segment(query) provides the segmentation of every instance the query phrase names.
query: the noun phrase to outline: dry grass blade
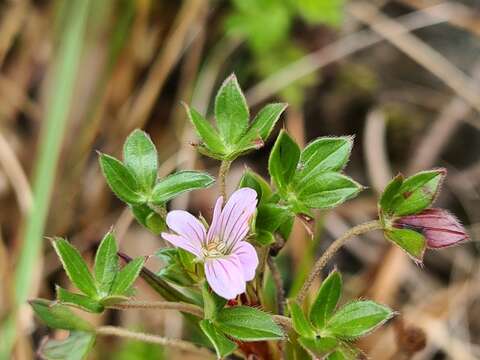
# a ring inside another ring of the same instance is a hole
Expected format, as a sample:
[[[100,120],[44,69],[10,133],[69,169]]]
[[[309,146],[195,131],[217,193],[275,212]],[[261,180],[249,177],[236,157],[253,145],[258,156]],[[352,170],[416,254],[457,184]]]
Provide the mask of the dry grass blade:
[[[32,205],[32,191],[25,173],[18,159],[2,133],[0,133],[0,163],[10,181],[11,185],[15,192],[17,199],[19,205],[23,214],[27,214]]]
[[[205,7],[205,2],[202,0],[189,0],[184,2],[177,18],[169,35],[166,43],[158,57],[153,64],[145,83],[131,103],[126,105],[130,105],[128,111],[122,109],[122,117],[128,125],[127,131],[136,127],[142,127],[146,121],[165,82],[169,73],[178,60],[183,49],[189,33],[193,25],[202,11]]]
[[[369,26],[376,32],[437,77],[441,80],[480,113],[480,87],[442,55],[431,47],[409,32],[407,28],[399,22],[389,18],[384,15],[373,5],[367,2],[360,1],[351,4],[348,9],[352,15]]]
[[[256,105],[267,99],[294,82],[330,64],[356,52],[374,45],[383,41],[382,37],[369,30],[363,30],[353,34],[348,35],[317,51],[312,53],[289,65],[257,84],[246,92],[246,96],[247,100],[250,105]],[[445,17],[440,18],[430,16],[429,12],[435,9],[441,10],[445,12],[445,8],[442,4],[437,6],[420,11],[401,17],[397,22],[403,26],[399,30],[398,34],[404,34],[414,30],[445,22],[449,18],[449,14],[445,13]]]

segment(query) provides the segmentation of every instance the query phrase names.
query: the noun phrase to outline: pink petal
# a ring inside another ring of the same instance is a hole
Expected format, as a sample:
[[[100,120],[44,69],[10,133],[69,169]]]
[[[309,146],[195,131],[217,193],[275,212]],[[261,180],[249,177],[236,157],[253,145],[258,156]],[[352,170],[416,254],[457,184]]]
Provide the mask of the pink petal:
[[[395,221],[394,226],[402,228],[409,228],[418,232],[424,235],[426,239],[428,248],[441,248],[451,246],[468,239],[468,235],[459,221],[451,214],[447,211],[442,209],[433,208],[431,209],[427,209],[417,214],[405,216],[401,217]]]
[[[176,210],[168,212],[166,219],[166,222],[169,228],[178,234],[185,238],[197,243],[200,246],[205,243],[206,235],[206,231],[204,226],[199,220],[189,213],[185,211],[181,210]]]
[[[468,239],[468,236],[465,232],[461,231],[445,229],[431,228],[427,228],[423,231],[427,241],[427,246],[431,248],[441,248],[451,246]]]
[[[257,194],[252,188],[241,188],[233,193],[229,199],[222,212],[219,228],[220,239],[224,241],[229,247],[233,247],[237,242],[242,240],[248,232],[250,220],[255,211],[257,203]]]
[[[245,281],[251,281],[255,276],[255,272],[259,262],[257,253],[254,247],[249,243],[245,241],[239,241],[236,245],[232,252],[232,254],[236,255],[239,259],[241,264],[244,277]]]
[[[219,227],[221,219],[221,215],[223,202],[223,198],[222,196],[217,199],[217,200],[214,208],[211,225],[208,231],[207,240],[209,243],[213,238],[213,237],[219,233]]]
[[[202,257],[202,253],[201,248],[198,244],[197,242],[192,242],[191,240],[187,239],[182,236],[174,234],[166,233],[162,233],[161,235],[162,237],[173,245],[177,247],[181,248],[197,256],[198,257]]]
[[[230,256],[223,258],[206,259],[205,264],[205,273],[207,281],[214,292],[220,296],[228,300],[233,299],[238,295],[244,293],[246,288],[246,284],[241,267],[242,266],[238,257],[234,255],[230,255]]]

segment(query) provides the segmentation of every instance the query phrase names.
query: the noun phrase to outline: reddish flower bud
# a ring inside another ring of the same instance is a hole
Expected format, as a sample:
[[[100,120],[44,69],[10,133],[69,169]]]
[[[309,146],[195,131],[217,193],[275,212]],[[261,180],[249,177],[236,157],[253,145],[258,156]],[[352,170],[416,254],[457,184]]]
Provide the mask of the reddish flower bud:
[[[468,239],[469,237],[464,228],[456,218],[447,211],[442,209],[433,208],[431,209],[427,209],[417,214],[400,217],[400,218],[394,221],[393,226],[402,229],[410,229],[420,233],[426,238],[427,247],[432,248],[441,248],[451,246]]]

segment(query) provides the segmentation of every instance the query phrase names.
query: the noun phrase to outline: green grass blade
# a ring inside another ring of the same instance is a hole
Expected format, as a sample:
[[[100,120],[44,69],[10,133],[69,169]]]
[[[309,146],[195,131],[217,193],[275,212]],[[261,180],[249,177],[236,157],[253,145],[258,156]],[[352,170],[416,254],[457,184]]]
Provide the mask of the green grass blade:
[[[46,109],[45,125],[42,130],[33,186],[34,198],[34,203],[26,222],[25,235],[15,277],[14,313],[18,306],[26,302],[34,275],[33,271],[41,249],[43,233],[48,212],[58,159],[70,107],[82,49],[89,6],[89,0],[70,1],[71,7],[67,13],[68,19],[64,19],[65,28],[61,36],[57,59],[57,63],[54,65],[53,80],[51,84],[51,94]],[[16,321],[8,321],[5,325],[11,329],[2,329],[0,333],[10,335],[1,337],[0,344],[0,359],[8,358],[14,343],[15,333],[11,328]]]

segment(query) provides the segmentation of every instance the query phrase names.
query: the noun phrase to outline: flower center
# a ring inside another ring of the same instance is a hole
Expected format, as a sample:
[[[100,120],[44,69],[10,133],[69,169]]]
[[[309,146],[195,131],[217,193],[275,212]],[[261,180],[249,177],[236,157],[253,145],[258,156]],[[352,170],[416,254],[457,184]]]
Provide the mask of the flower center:
[[[211,257],[209,258],[221,257],[225,255],[224,251],[226,247],[224,242],[219,241],[219,239],[215,238],[207,244],[206,245],[202,250],[204,257]]]

